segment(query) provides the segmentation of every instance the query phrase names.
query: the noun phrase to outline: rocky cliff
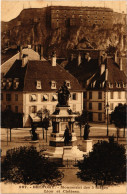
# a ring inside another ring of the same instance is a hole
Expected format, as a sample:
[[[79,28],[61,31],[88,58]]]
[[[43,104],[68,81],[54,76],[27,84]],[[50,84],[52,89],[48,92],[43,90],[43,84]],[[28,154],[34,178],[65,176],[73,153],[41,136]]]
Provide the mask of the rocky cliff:
[[[2,30],[1,36],[2,44],[2,48],[9,46],[20,45],[27,46],[28,44],[33,45],[41,44],[44,48],[44,55],[46,56],[50,55],[53,49],[55,49],[57,53],[57,56],[62,57],[66,56],[67,50],[75,48],[79,49],[92,48],[105,50],[110,46],[117,48],[118,50],[125,51],[126,49],[125,30],[125,26],[121,24],[113,24],[112,29],[104,29],[97,25],[93,25],[92,27],[88,26],[71,26],[54,29],[52,29],[47,25],[46,20],[46,8],[44,9],[27,9],[22,11],[18,17],[8,22],[1,22]]]

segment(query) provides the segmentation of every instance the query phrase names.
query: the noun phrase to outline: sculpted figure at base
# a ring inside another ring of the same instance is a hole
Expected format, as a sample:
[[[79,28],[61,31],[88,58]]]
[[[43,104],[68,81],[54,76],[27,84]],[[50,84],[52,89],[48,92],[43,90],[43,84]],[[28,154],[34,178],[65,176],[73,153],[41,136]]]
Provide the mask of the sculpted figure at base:
[[[70,132],[68,127],[66,125],[66,128],[64,134],[64,142],[65,146],[69,145],[69,143],[72,139],[72,134]]]

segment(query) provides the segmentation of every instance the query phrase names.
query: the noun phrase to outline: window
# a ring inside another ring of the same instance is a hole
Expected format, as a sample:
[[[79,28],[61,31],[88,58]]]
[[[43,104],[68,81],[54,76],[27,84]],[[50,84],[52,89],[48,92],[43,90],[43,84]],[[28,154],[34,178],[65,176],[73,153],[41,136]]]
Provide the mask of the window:
[[[102,99],[102,92],[98,92],[98,99]]]
[[[126,88],[127,86],[127,84],[125,83],[123,83],[123,88]]]
[[[15,112],[18,113],[18,106],[15,106]]]
[[[87,99],[87,92],[84,92],[83,94],[83,98],[86,99]]]
[[[37,80],[36,85],[36,89],[42,89],[41,85],[41,81]]]
[[[11,105],[6,105],[6,109],[9,110],[11,110]]]
[[[92,110],[92,103],[89,103],[89,110]]]
[[[98,103],[98,110],[102,110],[102,103]]]
[[[13,88],[16,89],[18,88],[19,84],[19,78],[14,78],[13,84]]]
[[[7,78],[6,87],[8,89],[11,87],[12,83],[12,79],[10,77],[8,80]]]
[[[110,99],[113,99],[114,97],[114,93],[112,92],[110,92]]]
[[[11,94],[6,94],[6,101],[11,101]]]
[[[29,110],[30,114],[32,113],[36,113],[37,111],[37,106],[31,106],[29,107],[30,111]]]
[[[113,83],[109,83],[109,88],[113,88]]]
[[[89,99],[92,99],[92,92],[89,92]]]
[[[73,93],[72,96],[72,100],[77,100],[77,96],[76,93]]]
[[[44,94],[42,98],[42,101],[48,101],[49,100],[49,96],[46,94]]]
[[[4,89],[6,85],[6,79],[2,79],[1,82],[1,89]]]
[[[102,113],[98,113],[98,120],[101,121],[102,121]]]
[[[56,81],[51,81],[51,89],[56,89]]]
[[[112,103],[110,103],[110,109],[113,110],[114,108],[114,104]]]
[[[52,97],[52,101],[57,101],[58,98],[56,94],[55,93]]]
[[[32,102],[37,101],[37,95],[36,94],[32,94],[31,96],[30,94],[30,101]]]
[[[67,87],[70,89],[71,88],[70,81],[66,80],[65,82]]]
[[[15,94],[15,101],[18,101],[18,94]]]
[[[121,87],[120,83],[116,83],[116,87],[119,88]]]
[[[121,93],[122,92],[118,91],[118,99],[121,99]]]

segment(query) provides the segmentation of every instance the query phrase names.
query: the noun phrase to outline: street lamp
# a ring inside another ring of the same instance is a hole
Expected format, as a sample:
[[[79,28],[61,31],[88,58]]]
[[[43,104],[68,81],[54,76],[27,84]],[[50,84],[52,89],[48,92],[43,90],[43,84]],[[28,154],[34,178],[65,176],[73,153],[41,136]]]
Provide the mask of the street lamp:
[[[108,131],[109,133],[108,126],[108,114],[109,106],[108,101],[106,106],[107,112],[107,138],[108,136]]]

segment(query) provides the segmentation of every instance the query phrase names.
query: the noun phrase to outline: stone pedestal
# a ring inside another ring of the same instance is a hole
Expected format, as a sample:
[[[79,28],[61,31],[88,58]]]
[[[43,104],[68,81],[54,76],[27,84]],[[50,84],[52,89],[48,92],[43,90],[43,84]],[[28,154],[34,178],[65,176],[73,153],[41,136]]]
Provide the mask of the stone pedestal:
[[[88,153],[92,151],[92,148],[93,144],[92,146],[93,142],[92,140],[83,140],[83,145],[82,143],[83,148],[83,152],[84,150],[87,154]]]
[[[57,159],[64,161],[67,160],[83,160],[83,155],[87,153],[85,153],[81,151],[77,148],[77,141],[76,134],[74,131],[74,124],[76,115],[74,114],[70,114],[69,111],[69,107],[57,107],[55,113],[51,116],[52,120],[52,124],[53,128],[52,132],[50,136],[49,149],[44,153],[48,156],[55,161]],[[65,147],[64,140],[64,133],[67,125],[72,136],[72,138],[68,145],[66,146]]]
[[[78,146],[72,146],[74,147],[70,146],[64,146],[63,149],[63,158],[62,156],[63,161],[68,160],[83,160],[83,154],[85,154],[85,153],[81,151],[76,147]]]

